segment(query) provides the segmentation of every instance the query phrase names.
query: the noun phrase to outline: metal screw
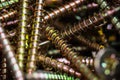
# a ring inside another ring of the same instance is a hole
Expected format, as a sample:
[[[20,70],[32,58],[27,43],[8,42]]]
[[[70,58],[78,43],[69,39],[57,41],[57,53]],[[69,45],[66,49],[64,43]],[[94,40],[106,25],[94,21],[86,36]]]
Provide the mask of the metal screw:
[[[57,45],[57,49],[58,47],[61,51],[63,56],[65,56],[68,60],[72,61],[71,62],[77,69],[79,71],[84,75],[90,80],[95,80],[93,79],[99,80],[98,77],[97,77],[88,69],[86,65],[81,62],[83,61],[81,61],[83,57],[82,56],[78,56],[77,53],[72,50],[73,49],[69,47],[67,43],[63,40],[59,33],[51,27],[47,27],[45,30],[45,33],[49,40],[51,40],[55,45],[56,47]]]

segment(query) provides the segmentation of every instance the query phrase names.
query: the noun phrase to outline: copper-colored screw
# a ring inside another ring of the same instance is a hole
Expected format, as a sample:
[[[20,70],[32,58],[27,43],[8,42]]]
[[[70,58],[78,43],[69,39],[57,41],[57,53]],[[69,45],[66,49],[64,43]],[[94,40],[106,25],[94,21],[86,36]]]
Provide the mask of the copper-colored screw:
[[[12,12],[8,12],[8,13],[1,16],[0,17],[0,21],[4,22],[4,21],[8,19],[16,16],[17,12],[18,11],[10,11]]]
[[[77,40],[81,42],[85,45],[95,50],[99,50],[103,48],[104,48],[104,46],[94,42],[91,42],[88,38],[87,40],[84,36],[80,35],[78,36],[74,36]],[[102,24],[101,24],[98,26],[96,27],[101,27],[105,24],[107,23],[105,22]],[[104,39],[105,41],[105,38]],[[102,38],[102,40],[103,40],[103,39]],[[107,44],[107,43],[106,42],[106,44]]]
[[[74,36],[77,40],[81,42],[85,45],[95,50],[99,50],[103,48],[104,48],[104,46],[94,42],[92,42],[84,37],[85,36],[80,35],[78,36]],[[103,22],[105,23],[98,25],[100,26],[96,26],[96,27],[100,27],[100,28],[108,22]],[[100,37],[104,38],[104,40],[106,40],[104,36],[106,35]],[[103,40],[103,39],[102,38],[102,40]],[[107,43],[106,42],[106,44],[107,44]]]
[[[34,9],[36,9],[34,14],[35,16],[34,23],[32,27],[32,31],[30,41],[28,54],[28,58],[27,62],[28,60],[27,67],[27,73],[32,73],[36,68],[36,61],[35,63],[36,59],[36,55],[38,52],[38,43],[40,36],[39,37],[40,31],[40,29],[43,25],[43,0],[37,0],[36,3],[36,8]]]
[[[65,64],[58,61],[54,59],[47,57],[43,56],[45,55],[40,55],[39,57],[38,55],[38,60],[41,64],[41,62],[48,66],[53,68],[62,72],[64,72],[72,76],[74,76],[80,78],[81,78],[81,73],[78,72],[73,69],[67,65],[65,65]]]
[[[52,65],[52,60],[54,61],[55,60],[48,57],[45,57],[44,55],[41,55],[38,57],[38,61],[42,62],[42,63],[45,63],[45,64],[50,66],[53,67],[53,65]],[[82,61],[82,63],[86,64],[87,66],[91,68],[94,69],[94,59],[90,57],[83,57],[81,61]],[[61,61],[58,60],[58,61],[55,61],[56,64],[56,66],[54,66],[54,68],[56,68],[57,64],[56,62],[58,62],[59,65],[59,62],[62,64],[62,63],[67,64],[67,65],[70,64],[70,62],[69,63],[67,62],[67,63],[65,63],[63,62],[61,63]],[[47,59],[50,59],[50,60],[47,60]],[[58,51],[59,53],[60,51]],[[49,61],[51,61],[49,62]],[[46,61],[46,62],[45,61]],[[54,62],[53,63],[54,63]],[[68,71],[67,71],[68,72]]]
[[[120,10],[120,7],[118,7],[114,9],[106,12],[104,15],[100,13],[94,16],[89,18],[90,19],[84,20],[82,21],[84,22],[79,23],[71,28],[68,29],[64,31],[62,35],[64,36],[62,37],[68,37],[72,36],[77,33],[79,33],[85,29],[90,28],[91,28],[96,25],[98,25],[105,19],[112,15],[116,12]]]
[[[51,27],[47,27],[45,30],[46,35],[50,41],[51,40],[55,45],[56,47],[57,45],[57,49],[58,47],[61,51],[63,56],[65,56],[68,60],[72,61],[71,62],[77,69],[79,71],[85,76],[88,78],[86,79],[93,80],[99,80],[98,77],[97,77],[90,71],[86,65],[82,63],[83,56],[82,58],[82,56],[78,56],[77,53],[72,50],[72,48],[70,48],[66,42],[61,38],[63,37],[59,35],[61,34],[57,33],[59,32],[55,30]]]
[[[73,10],[73,8],[74,8],[79,5],[83,4],[86,0],[76,0],[72,2],[70,2],[70,3],[58,8],[59,9],[54,10],[53,12],[49,13],[45,16],[44,17],[45,22],[46,21],[52,19],[65,13],[68,11]]]
[[[23,80],[23,75],[18,65],[14,55],[15,54],[10,45],[10,43],[6,37],[6,34],[5,34],[3,29],[1,25],[2,25],[0,22],[0,40],[3,47],[2,51],[3,49],[3,53],[5,57],[9,67],[11,69],[14,76],[16,80]]]
[[[84,36],[78,35],[80,36],[75,36],[75,38],[84,44],[91,48],[96,50],[100,50],[101,49],[105,47],[102,45],[100,45],[96,43],[91,42],[90,40],[83,37]]]

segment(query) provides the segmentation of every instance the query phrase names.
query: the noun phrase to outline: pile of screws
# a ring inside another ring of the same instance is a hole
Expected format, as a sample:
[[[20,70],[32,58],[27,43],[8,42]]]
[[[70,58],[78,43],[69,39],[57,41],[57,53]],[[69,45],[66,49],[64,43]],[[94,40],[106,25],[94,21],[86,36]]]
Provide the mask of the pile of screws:
[[[1,50],[0,63],[0,80],[120,80],[120,58],[119,54],[120,50],[119,51],[120,41],[120,0],[110,0],[112,1],[106,0],[0,0],[0,46]]]

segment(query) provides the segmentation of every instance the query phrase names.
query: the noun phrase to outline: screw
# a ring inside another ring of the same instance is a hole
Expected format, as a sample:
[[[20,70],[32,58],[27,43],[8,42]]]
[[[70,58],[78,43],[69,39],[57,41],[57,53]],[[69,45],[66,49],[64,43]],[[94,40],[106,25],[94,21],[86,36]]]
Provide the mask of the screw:
[[[102,45],[96,44],[98,43],[93,43],[89,40],[80,35],[79,36],[75,36],[76,39],[80,41],[84,44],[85,44],[89,47],[96,50],[99,50],[105,47]]]
[[[59,9],[57,9],[50,13],[45,16],[44,15],[44,20],[47,21],[61,15],[62,14],[66,13],[66,11],[70,11],[71,10],[75,7],[84,3],[86,1],[84,0],[76,0],[72,2],[70,2],[70,3],[58,8]]]
[[[81,42],[85,45],[95,50],[99,50],[103,48],[104,48],[104,46],[94,42],[92,42],[84,37],[85,36],[80,35],[78,36],[74,36],[77,40]],[[108,22],[104,22],[104,23],[99,25],[99,26],[96,26],[96,28],[97,28],[101,27],[100,28]],[[106,40],[105,35],[100,37],[103,39],[101,40]],[[104,42],[105,43],[107,44],[108,43]]]
[[[62,35],[61,37],[59,33],[57,32],[59,31],[54,30],[53,27],[48,27],[45,29],[45,33],[49,40],[50,40],[56,45],[54,46],[58,46],[56,47],[61,50],[63,56],[65,56],[70,62],[71,60],[71,62],[77,69],[78,70],[86,77],[87,77],[87,79],[92,80],[96,79],[94,80],[99,80],[98,77],[97,77],[89,70],[87,66],[83,64],[81,60],[82,60],[83,57],[82,56],[78,56],[77,53],[72,50],[72,48],[70,48],[68,44],[62,39]]]
[[[106,12],[104,15],[100,13],[99,13],[94,16],[93,16],[86,20],[82,20],[84,21],[79,23],[78,24],[73,26],[73,27],[68,29],[64,31],[62,35],[64,36],[62,37],[68,37],[76,34],[77,33],[81,33],[79,32],[83,31],[88,28],[92,28],[93,26],[98,25],[105,19],[112,15],[116,12],[120,10],[120,7],[118,7],[114,9]]]
[[[1,16],[0,17],[0,21],[4,22],[4,21],[8,19],[16,16],[17,12],[18,11],[10,11],[12,12],[8,12],[8,13]]]
[[[15,53],[13,51],[10,45],[10,43],[6,37],[6,34],[5,34],[3,29],[1,25],[3,24],[0,24],[0,40],[3,47],[3,53],[5,57],[9,67],[11,69],[14,76],[16,80],[23,80],[23,76],[21,71],[14,56]]]
[[[30,40],[30,44],[28,54],[28,60],[26,61],[28,61],[27,65],[27,69],[26,67],[28,73],[32,73],[36,68],[35,63],[36,65],[35,61],[36,59],[36,55],[38,52],[38,45],[39,43],[38,44],[39,40],[40,35],[39,37],[40,31],[39,29],[41,29],[39,28],[43,26],[43,0],[37,0],[36,3],[36,9],[35,7],[36,11],[35,9],[35,15],[34,13],[35,17],[34,24],[33,24],[31,36]]]
[[[95,50],[99,50],[103,48],[104,48],[104,46],[94,42],[92,42],[84,37],[84,36],[81,35],[77,36],[74,35],[74,36],[77,40],[81,42],[85,45]],[[100,26],[96,26],[96,28],[99,27],[97,28],[101,27],[100,28],[107,23],[105,21],[104,23],[99,25]],[[102,37],[103,37],[103,36],[102,35]],[[105,38],[104,39],[105,41]],[[107,44],[107,43],[106,42],[106,44]]]
[[[34,72],[31,74],[27,74],[26,77],[27,80],[76,80],[72,77],[70,77],[65,74],[57,74],[52,72],[42,71],[36,71],[38,72]]]
[[[28,9],[29,0],[22,0],[21,3],[21,8],[20,12],[22,12],[19,16],[20,20],[19,25],[18,25],[20,29],[19,33],[18,42],[17,55],[18,53],[17,57],[19,66],[20,66],[21,70],[23,70],[24,66],[24,61],[25,51],[26,45],[27,47],[26,42],[27,31],[26,26],[28,25],[27,20],[28,22],[28,11],[27,7]]]
[[[47,57],[43,56],[45,55],[40,55],[39,57],[38,55],[38,60],[41,64],[41,62],[44,64],[57,70],[61,70],[59,71],[64,72],[72,76],[74,76],[80,78],[81,78],[81,73],[80,73],[76,71],[70,67],[66,65],[65,64],[58,61],[54,59]]]

